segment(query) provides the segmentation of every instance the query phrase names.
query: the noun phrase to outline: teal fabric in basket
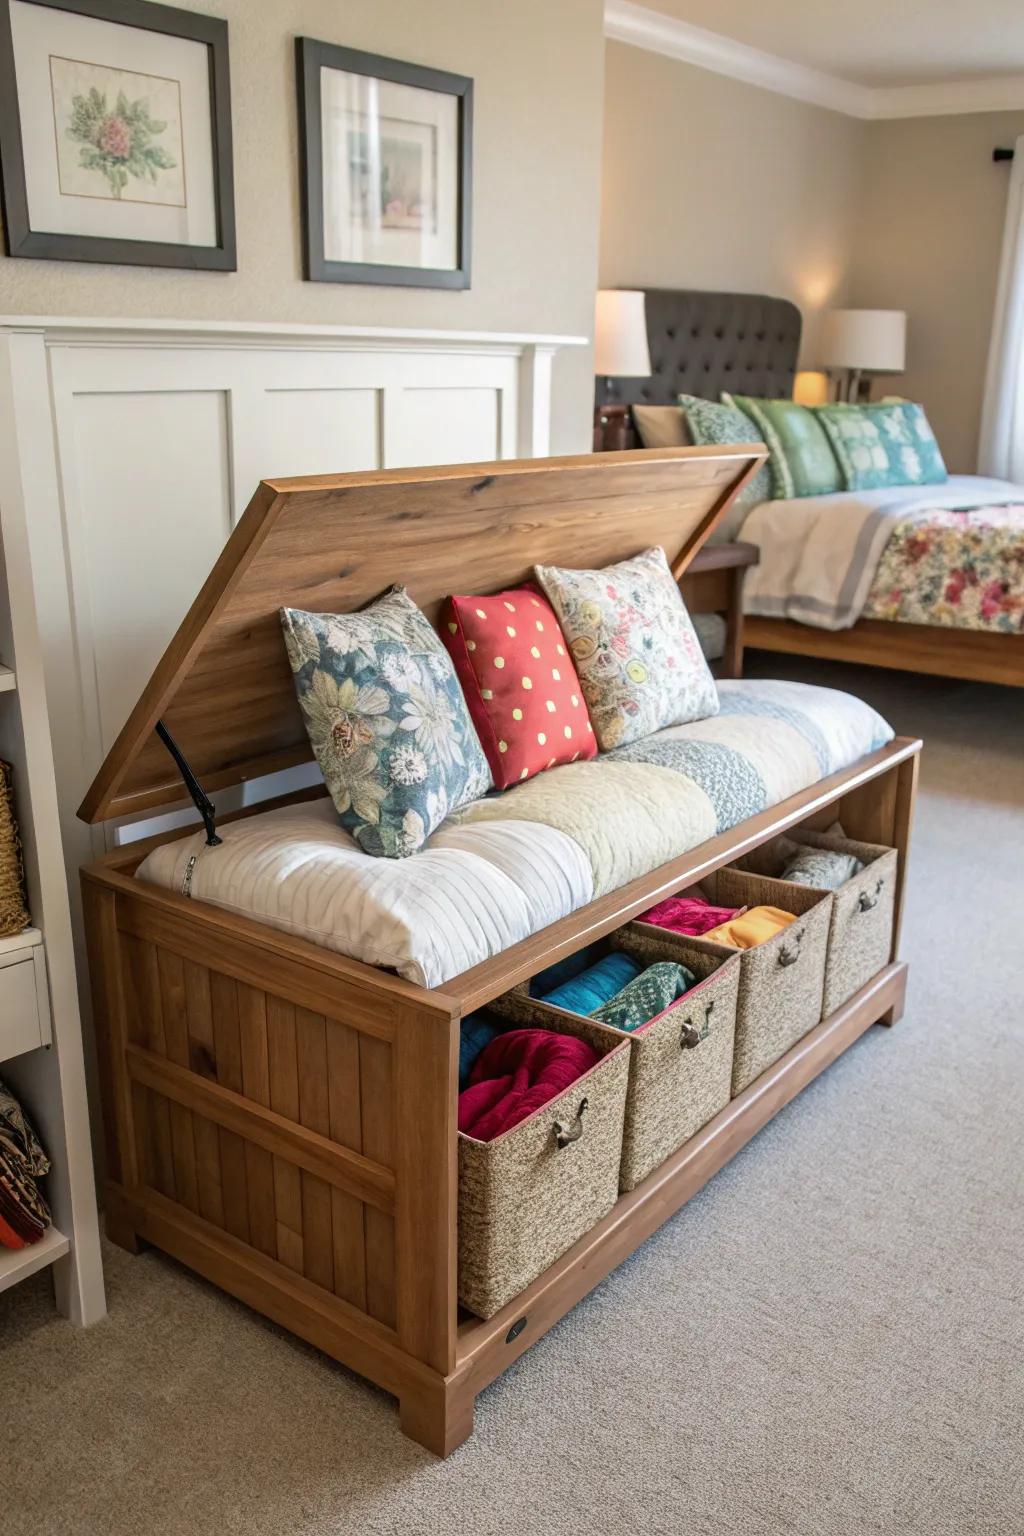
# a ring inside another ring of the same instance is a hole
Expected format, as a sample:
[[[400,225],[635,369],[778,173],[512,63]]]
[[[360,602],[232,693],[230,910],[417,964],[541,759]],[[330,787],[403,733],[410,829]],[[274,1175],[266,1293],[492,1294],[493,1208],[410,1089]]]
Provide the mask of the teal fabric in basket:
[[[640,973],[641,967],[627,954],[616,951],[605,956],[585,971],[563,982],[542,996],[541,1000],[580,1015],[590,1015],[611,999]]]
[[[696,983],[696,978],[688,968],[675,962],[661,961],[649,966],[617,994],[590,1014],[594,1020],[622,1030],[632,1032],[655,1017]]]
[[[503,1020],[481,1008],[463,1018],[460,1027],[459,1076],[460,1091],[468,1085],[470,1074],[477,1058],[486,1046],[500,1033],[509,1027]]]

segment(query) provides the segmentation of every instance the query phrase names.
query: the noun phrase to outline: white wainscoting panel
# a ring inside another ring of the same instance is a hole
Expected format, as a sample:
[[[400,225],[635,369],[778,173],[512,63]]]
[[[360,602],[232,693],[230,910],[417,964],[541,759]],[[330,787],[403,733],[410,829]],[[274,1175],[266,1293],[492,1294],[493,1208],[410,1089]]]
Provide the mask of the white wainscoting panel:
[[[381,463],[383,390],[365,388],[299,385],[266,391],[264,399],[267,408],[263,444],[267,461],[275,463],[274,477],[347,471],[365,467],[368,453],[372,453],[375,463]]]
[[[66,522],[72,550],[79,648],[90,653],[98,710],[88,721],[90,745],[99,755],[106,751],[149,678],[180,618],[182,595],[198,592],[231,529],[228,398],[222,391],[181,390],[132,393],[76,393],[70,398],[74,454],[64,481]]]
[[[104,835],[84,831],[73,814],[85,789],[261,478],[548,454],[552,357],[559,346],[583,344],[583,338],[334,327],[0,317],[0,341],[14,381],[16,407],[33,450],[27,473],[32,553],[53,727],[62,826],[70,869],[104,847]]]
[[[502,394],[486,387],[423,388],[403,389],[398,410],[398,432],[401,445],[401,464],[424,465],[497,459],[508,456],[502,453],[503,429]]]

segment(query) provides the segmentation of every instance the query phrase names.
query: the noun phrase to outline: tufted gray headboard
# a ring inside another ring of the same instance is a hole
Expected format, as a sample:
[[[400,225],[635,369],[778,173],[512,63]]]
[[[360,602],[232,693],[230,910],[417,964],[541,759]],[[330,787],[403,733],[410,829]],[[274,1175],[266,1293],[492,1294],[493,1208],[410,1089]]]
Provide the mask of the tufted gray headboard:
[[[756,295],[684,290],[646,289],[646,313],[652,373],[649,378],[596,379],[596,405],[600,407],[638,404],[673,405],[681,392],[716,400],[723,389],[761,397],[791,397],[800,343],[802,321],[799,309],[788,300]]]

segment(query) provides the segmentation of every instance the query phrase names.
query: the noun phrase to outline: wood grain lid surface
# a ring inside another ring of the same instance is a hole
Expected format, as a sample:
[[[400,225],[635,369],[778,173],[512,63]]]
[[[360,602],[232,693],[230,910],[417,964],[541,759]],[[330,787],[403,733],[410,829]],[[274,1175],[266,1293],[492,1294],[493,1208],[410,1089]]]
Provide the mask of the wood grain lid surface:
[[[278,612],[282,605],[323,612],[354,612],[392,584],[403,583],[432,622],[451,591],[484,593],[523,583],[537,562],[593,569],[625,558],[650,545],[662,545],[678,578],[767,453],[763,447],[742,446],[642,451],[262,481],[97,774],[78,812],[89,823],[182,802],[187,797],[173,762],[153,730],[163,720],[206,790],[216,790],[305,762],[312,757],[281,635]]]

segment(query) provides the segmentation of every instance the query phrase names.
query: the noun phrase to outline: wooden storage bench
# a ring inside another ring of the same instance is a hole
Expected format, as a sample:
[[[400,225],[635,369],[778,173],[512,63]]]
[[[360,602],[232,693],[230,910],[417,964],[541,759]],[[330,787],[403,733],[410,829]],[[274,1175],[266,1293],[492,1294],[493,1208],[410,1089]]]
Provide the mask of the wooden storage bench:
[[[158,838],[118,848],[83,872],[88,948],[105,1104],[108,1233],[126,1248],[152,1243],[398,1397],[403,1430],[442,1456],[472,1432],[474,1397],[673,1213],[771,1117],[875,1021],[893,1022],[902,1009],[906,971],[896,956],[919,742],[901,739],[608,894],[431,991],[240,916],[136,880],[135,869]],[[886,965],[671,1155],[517,1297],[486,1322],[460,1315],[456,1299],[458,1021],[565,956],[608,935],[655,903],[793,827],[823,828],[839,817],[848,836],[899,850],[893,947]],[[179,773],[154,728],[162,721],[206,791],[237,784],[307,761],[310,755],[279,633],[278,606],[351,611],[399,578],[432,619],[451,586],[481,592],[523,581],[536,560],[599,566],[660,543],[680,574],[759,459],[744,449],[696,449],[284,481],[261,486],[92,786],[80,813],[92,822],[168,809],[184,799]]]

